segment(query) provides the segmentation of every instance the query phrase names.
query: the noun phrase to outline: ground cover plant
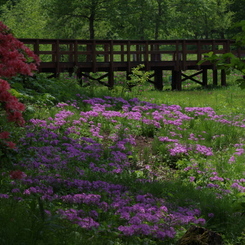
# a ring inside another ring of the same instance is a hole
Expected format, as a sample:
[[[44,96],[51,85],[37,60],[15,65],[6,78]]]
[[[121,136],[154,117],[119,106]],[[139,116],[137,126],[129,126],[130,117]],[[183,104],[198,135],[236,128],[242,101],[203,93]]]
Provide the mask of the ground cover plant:
[[[244,157],[245,152],[244,133],[245,122],[244,109],[244,92],[234,85],[227,88],[177,92],[166,91],[162,92],[149,90],[149,85],[141,84],[128,91],[118,89],[110,90],[100,86],[82,88],[73,78],[47,79],[40,73],[33,77],[18,76],[1,83],[1,91],[7,91],[8,96],[17,103],[24,103],[26,107],[21,125],[9,124],[1,116],[0,201],[0,244],[70,244],[176,244],[191,225],[201,226],[221,234],[225,244],[245,244],[245,220],[244,211],[245,174]],[[8,144],[10,135],[16,145]],[[6,100],[1,100],[1,105],[5,106]]]
[[[154,103],[149,91],[139,96],[144,99],[134,98],[133,94],[124,98],[113,95],[113,91],[108,91],[108,95],[104,96],[99,93],[89,96],[88,89],[83,89],[68,100],[49,106],[36,105],[35,112],[24,128],[13,130],[19,138],[18,147],[13,150],[9,165],[1,167],[1,200],[0,216],[3,225],[0,230],[1,244],[78,244],[82,243],[99,244],[175,244],[192,223],[221,233],[227,244],[243,244],[244,240],[244,160],[244,133],[245,119],[243,114],[236,113],[218,114],[212,107],[188,106],[177,104],[162,103],[154,96],[158,103]],[[165,97],[174,96],[176,92],[169,92]],[[156,92],[161,95],[164,102],[163,92]],[[203,90],[203,95],[207,96],[208,92]],[[202,92],[197,92],[199,100]]]

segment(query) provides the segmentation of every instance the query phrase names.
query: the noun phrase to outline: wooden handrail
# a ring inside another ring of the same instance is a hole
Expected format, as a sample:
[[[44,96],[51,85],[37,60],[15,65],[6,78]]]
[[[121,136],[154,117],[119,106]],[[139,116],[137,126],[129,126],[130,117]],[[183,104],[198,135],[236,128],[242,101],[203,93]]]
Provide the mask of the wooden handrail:
[[[92,62],[94,66],[94,70],[96,70],[96,63],[101,62],[129,62],[133,61],[152,62],[156,62],[165,61],[164,55],[171,55],[172,58],[168,61],[182,61],[184,67],[187,60],[200,60],[203,54],[212,51],[215,53],[224,53],[229,51],[235,42],[231,40],[224,39],[212,40],[152,40],[145,41],[139,40],[81,40],[65,39],[18,39],[21,41],[32,49],[39,56],[51,55],[53,57],[48,61],[53,62],[63,62],[64,56],[68,56],[67,62],[75,62],[73,63],[83,62],[81,58],[79,62],[79,56],[85,58],[84,62]],[[238,54],[242,53],[241,49],[233,50],[232,51]]]
[[[234,40],[223,39],[211,40],[186,40],[182,39],[172,40],[103,40],[59,39],[19,39],[39,56],[41,60],[39,68],[39,72],[51,73],[56,76],[63,72],[76,73],[77,77],[85,76],[91,78],[88,73],[100,71],[106,73],[100,76],[97,80],[109,87],[113,87],[114,81],[113,75],[115,71],[126,71],[127,75],[131,72],[132,68],[140,64],[144,64],[146,70],[153,70],[155,79],[154,86],[161,90],[163,86],[162,79],[162,74],[163,70],[172,70],[172,89],[181,90],[181,85],[182,81],[189,79],[204,86],[207,86],[207,69],[213,70],[213,84],[217,84],[217,67],[209,62],[205,62],[200,65],[197,64],[204,56],[204,54],[212,51],[216,54],[231,52],[239,57],[245,56],[245,50],[241,48],[236,47]],[[181,72],[187,70],[202,70],[192,75],[186,75]],[[225,85],[226,81],[224,71],[221,71],[221,85]],[[203,81],[199,81],[193,78],[193,77],[202,73]],[[107,84],[101,81],[107,76],[109,81]],[[180,78],[184,75],[184,79]]]

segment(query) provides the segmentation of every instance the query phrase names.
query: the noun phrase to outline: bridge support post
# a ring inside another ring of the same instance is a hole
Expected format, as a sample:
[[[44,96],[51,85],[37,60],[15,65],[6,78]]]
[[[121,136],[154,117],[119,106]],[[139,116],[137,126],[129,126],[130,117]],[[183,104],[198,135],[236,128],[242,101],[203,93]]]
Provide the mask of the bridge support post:
[[[206,87],[208,83],[207,70],[208,69],[203,69],[202,76],[203,82],[203,86]]]
[[[113,69],[109,69],[111,70],[108,72],[108,88],[111,89],[114,87],[114,73]]]
[[[163,82],[162,73],[162,69],[155,69],[154,78],[154,86],[156,90],[160,90],[160,92],[163,88]]]
[[[226,75],[225,70],[222,69],[221,72],[221,84],[222,86],[226,86],[227,85],[226,82]]]
[[[218,73],[217,69],[214,69],[213,72],[213,85],[217,86],[218,84]]]
[[[172,90],[182,90],[181,74],[181,70],[172,70]]]

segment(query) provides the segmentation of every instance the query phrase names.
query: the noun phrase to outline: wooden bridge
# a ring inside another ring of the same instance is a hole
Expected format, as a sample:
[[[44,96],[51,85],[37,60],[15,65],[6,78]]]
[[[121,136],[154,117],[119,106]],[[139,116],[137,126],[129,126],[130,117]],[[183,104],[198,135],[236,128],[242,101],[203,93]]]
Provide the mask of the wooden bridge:
[[[94,79],[89,73],[103,72],[104,73],[95,80],[109,87],[113,87],[114,83],[114,72],[119,71],[125,71],[127,77],[130,73],[132,68],[140,64],[144,64],[146,70],[155,71],[151,77],[155,79],[152,82],[157,90],[163,90],[163,71],[172,71],[172,90],[181,90],[182,86],[182,82],[189,79],[203,86],[207,86],[208,80],[207,75],[208,70],[212,70],[213,84],[218,85],[218,78],[220,77],[220,85],[226,85],[226,77],[225,72],[221,70],[221,75],[218,76],[218,70],[213,64],[206,62],[200,65],[196,64],[204,57],[205,53],[212,51],[217,54],[232,52],[240,58],[245,52],[235,46],[235,41],[226,39],[222,40],[150,40],[146,41],[134,40],[83,40],[61,39],[18,39],[21,41],[38,55],[41,59],[41,63],[38,72],[51,73],[56,76],[64,72],[75,73],[79,78],[86,77]],[[201,74],[202,80],[197,80],[196,76]],[[190,70],[194,71],[192,75],[185,73]],[[108,78],[106,82],[103,79]]]

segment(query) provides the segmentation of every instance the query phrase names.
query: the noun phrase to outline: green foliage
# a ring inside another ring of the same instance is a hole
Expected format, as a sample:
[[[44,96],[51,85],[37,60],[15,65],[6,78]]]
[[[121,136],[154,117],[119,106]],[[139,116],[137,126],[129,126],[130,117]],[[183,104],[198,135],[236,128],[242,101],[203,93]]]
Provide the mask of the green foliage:
[[[241,20],[243,21],[238,22],[233,25],[233,28],[239,28],[240,31],[234,36],[234,37],[236,41],[237,46],[239,47],[243,47],[245,44],[245,20]]]
[[[1,7],[2,12],[1,19],[5,24],[11,28],[14,34],[18,38],[40,38],[44,37],[48,38],[50,33],[48,29],[45,29],[46,24],[48,17],[41,7],[41,0],[34,0],[36,1],[28,0],[21,0],[19,1],[6,1],[6,4]]]
[[[190,205],[200,208],[202,215],[207,221],[208,228],[226,235],[225,240],[231,244],[243,244],[244,238],[242,231],[244,224],[244,217],[240,216],[240,212],[244,212],[244,196],[238,195],[232,199],[228,196],[221,199],[217,198],[215,190],[204,188],[200,191],[197,186],[205,186],[211,173],[207,171],[202,175],[195,170],[205,171],[206,168],[216,167],[218,172],[230,177],[236,177],[235,172],[240,176],[244,169],[243,164],[239,169],[225,162],[229,153],[223,149],[231,148],[234,143],[238,141],[242,131],[238,128],[229,132],[229,125],[220,126],[220,124],[213,121],[205,121],[203,117],[190,114],[194,119],[188,120],[180,132],[183,136],[183,142],[191,143],[187,136],[191,133],[200,134],[204,130],[208,131],[205,139],[201,139],[196,143],[219,145],[222,149],[216,148],[218,157],[211,163],[210,158],[203,158],[196,155],[172,157],[166,154],[168,150],[166,142],[157,143],[152,152],[151,141],[155,137],[155,144],[160,133],[165,136],[176,129],[176,126],[166,125],[160,130],[156,130],[152,125],[139,125],[138,120],[133,126],[133,120],[117,117],[115,123],[101,116],[88,119],[93,121],[95,126],[101,123],[101,134],[107,136],[101,141],[97,139],[103,146],[104,155],[98,159],[77,160],[74,154],[67,166],[70,171],[64,171],[57,169],[49,169],[61,180],[70,180],[75,177],[79,181],[94,181],[98,180],[126,186],[133,193],[145,194],[150,193],[171,203],[171,208],[184,207]],[[115,245],[132,244],[160,244],[160,241],[139,236],[121,237],[116,229],[108,229],[108,225],[121,224],[122,220],[116,215],[99,210],[100,225],[98,229],[85,230],[66,221],[57,214],[57,209],[64,207],[61,201],[40,200],[39,196],[44,194],[38,193],[23,196],[23,191],[26,187],[25,181],[15,180],[15,188],[20,188],[19,196],[25,199],[21,202],[11,199],[0,198],[0,218],[3,225],[0,230],[0,242],[4,244],[35,244],[39,245],[50,244],[65,244],[70,245],[88,243],[93,245],[98,244],[111,244]],[[111,155],[110,147],[116,147],[115,141],[108,137],[113,134],[117,134],[119,142],[123,141],[128,130],[133,135],[145,138],[144,145],[136,146],[129,144],[125,147],[133,153],[128,157],[132,163],[131,167],[119,174],[111,174],[89,171],[88,165],[91,161],[106,165],[106,161]],[[47,91],[59,101],[68,101],[73,102],[76,93],[80,93],[84,99],[91,89],[78,87],[75,81],[67,79],[47,79],[41,75],[35,78],[40,82],[36,85],[36,81],[28,80],[28,85],[18,85],[18,79],[12,81],[23,93],[26,89],[30,94],[36,90],[41,94]],[[163,96],[159,91],[158,105],[173,102],[184,107],[187,99],[197,106],[214,106],[211,91],[186,92],[170,92]],[[60,140],[60,145],[53,144],[50,149],[60,148],[57,157],[61,156],[67,145],[71,145],[68,136],[77,139],[84,137],[90,137],[92,125],[83,123],[78,135],[71,133],[67,134],[65,126],[58,129],[60,136],[55,140]],[[42,146],[50,146],[40,139],[44,136],[46,142],[52,139],[38,131],[40,137],[30,137],[30,151],[24,143],[19,149],[19,159],[15,159],[15,163],[23,163],[27,161],[34,161],[35,149]],[[81,118],[80,112],[89,111],[90,107],[86,102],[81,102],[78,109],[71,105],[64,107],[64,111],[69,111],[75,114],[64,119],[74,128],[73,120]],[[33,118],[43,119],[53,117],[58,113],[59,109],[53,106],[49,108],[43,104],[39,104],[43,112],[34,111]],[[45,184],[47,172],[44,165],[37,169],[28,169],[27,176],[32,179],[40,175],[40,183]],[[57,183],[52,186],[54,192],[58,195],[65,195],[73,192],[74,186],[68,186]],[[3,192],[11,194],[11,188],[8,173],[0,175],[0,181]],[[216,90],[220,108],[222,106],[231,88]],[[146,178],[152,173],[144,167],[146,165],[153,166],[152,172],[156,173],[154,181],[144,183],[137,181]],[[156,91],[138,95],[146,101],[152,102],[152,98],[157,99]],[[102,87],[97,87],[94,96],[101,95],[101,96],[110,95],[111,91],[107,91]],[[108,110],[121,111],[122,102],[115,102]],[[66,204],[66,208],[72,207],[74,209],[81,208],[87,211],[90,207],[72,204]],[[225,131],[224,142],[218,143],[219,138],[211,139],[212,135],[217,134],[221,135]],[[137,153],[136,147],[143,149],[142,156],[137,158],[132,155]],[[187,227],[177,231],[177,238],[182,236]],[[192,163],[197,163],[190,172],[182,171],[187,167],[192,167]],[[82,176],[75,170],[80,167],[86,174]],[[67,94],[59,95],[58,89],[66,89]],[[171,170],[163,165],[165,163],[180,170]],[[166,240],[162,244],[176,244],[171,240]],[[196,182],[189,182],[189,177],[196,177]],[[143,116],[150,118],[151,110],[148,115],[142,111]],[[226,107],[224,113],[230,113],[230,108]],[[117,130],[113,127],[119,124],[123,125]],[[215,217],[209,217],[209,213],[215,213]],[[173,171],[172,175],[167,175],[168,171]],[[64,158],[59,158],[59,162],[63,162]],[[36,184],[29,184],[35,189]],[[188,98],[191,94],[196,97]],[[100,193],[104,201],[104,194]],[[43,210],[50,210],[49,214]],[[52,159],[51,154],[47,160]],[[235,91],[240,95],[240,90]],[[135,198],[130,193],[130,198]],[[10,169],[6,167],[5,172]],[[241,163],[244,158],[241,156]],[[242,100],[239,105],[243,105]],[[175,116],[174,111],[171,116]],[[79,144],[83,142],[81,138]],[[136,128],[140,126],[144,128]]]
[[[235,22],[239,22],[243,20],[244,20],[244,12],[243,7],[245,3],[245,0],[232,0],[231,3],[232,3],[230,8],[231,10],[234,14],[233,21]]]
[[[21,127],[16,127],[16,125],[12,122],[8,122],[6,125],[6,120],[4,123],[4,117],[0,117],[0,131],[3,132],[9,132],[9,137],[5,138],[4,139],[0,138],[0,171],[5,168],[10,170],[13,169],[15,163],[19,161],[21,157],[18,153],[17,149],[19,140],[23,135],[25,133],[25,129]],[[2,115],[1,112],[3,111],[0,111],[0,115]]]
[[[137,87],[141,86],[146,83],[149,79],[153,72],[151,71],[147,71],[141,70],[145,67],[143,66],[145,65],[141,64],[137,66],[133,68],[132,68],[131,72],[133,73],[129,74],[130,79],[126,81],[126,86],[129,91],[131,91],[133,87],[137,86]]]
[[[47,0],[42,2],[42,6],[47,12],[50,17],[48,21],[47,26],[54,31],[53,33],[53,37],[74,38],[80,37],[94,39],[95,37],[99,38],[105,34],[100,32],[108,25],[104,23],[108,17],[108,13],[110,13],[112,4],[113,6],[114,0],[107,1],[95,0],[85,0],[81,1],[77,0],[73,1],[74,0]]]
[[[227,31],[230,27],[232,23],[232,17],[233,13],[229,9],[231,2],[230,0],[225,0],[221,1],[217,0],[179,0],[177,4],[176,12],[174,18],[175,21],[179,23],[178,28],[178,32],[185,31],[185,37],[192,38],[199,38],[203,39],[214,38],[224,38]]]
[[[0,244],[25,244],[40,245],[49,244],[47,245],[56,244],[66,244],[68,245],[77,244],[78,240],[71,232],[76,230],[73,226],[64,220],[61,220],[59,216],[54,214],[49,216],[44,212],[43,208],[48,208],[46,207],[50,205],[48,203],[43,201],[38,198],[31,198],[25,200],[25,202],[17,202],[16,200],[8,199],[0,199],[0,217],[2,225],[0,231]]]
[[[241,20],[242,18],[241,4],[239,0],[207,0],[137,0],[139,1],[131,0],[128,1],[116,0],[105,1],[101,0],[77,0],[73,1],[57,0],[38,0],[34,2],[30,0],[8,1],[3,0],[0,4],[0,8],[2,20],[10,27],[19,38],[74,38],[125,39],[139,39],[143,40],[152,39],[195,38],[223,38],[229,34],[233,18]]]
[[[78,84],[77,80],[71,77],[52,78],[48,78],[46,74],[41,73],[34,76],[24,76],[20,75],[12,78],[8,81],[11,85],[11,93],[17,97],[20,101],[24,102],[27,106],[35,104],[36,105],[52,106],[57,103],[65,101],[74,96],[80,92],[83,94],[85,89]]]
[[[214,52],[210,52],[206,54],[205,53],[205,58],[197,63],[201,64],[207,61],[212,63],[216,65],[217,69],[223,69],[229,76],[233,71],[239,72],[242,74],[243,78],[237,79],[236,81],[243,90],[245,87],[245,78],[244,80],[245,74],[245,65],[244,58],[242,57],[238,57],[232,53],[231,52],[223,54],[215,54]],[[234,26],[242,27],[242,31],[238,34],[236,36],[236,47],[240,47],[245,45],[245,21],[241,21],[241,22]]]
[[[26,76],[20,75],[12,78],[9,82],[11,85],[11,93],[15,96],[21,101],[28,105],[33,103],[41,105],[41,104],[46,105],[53,105],[58,100],[51,94],[54,90],[55,85],[58,82],[53,79],[50,79],[46,78],[46,76],[42,74],[37,74],[34,76]]]
[[[237,193],[237,195],[235,196],[233,200],[235,204],[235,207],[237,212],[241,212],[243,216],[244,214],[245,216],[245,193]]]
[[[220,55],[214,54],[214,52],[210,52],[204,55],[207,56],[201,62],[197,63],[200,64],[206,61],[210,61],[210,62],[215,64],[217,68],[218,69],[224,69],[229,76],[233,71],[238,71],[245,75],[245,65],[243,61],[232,53],[227,53]]]

